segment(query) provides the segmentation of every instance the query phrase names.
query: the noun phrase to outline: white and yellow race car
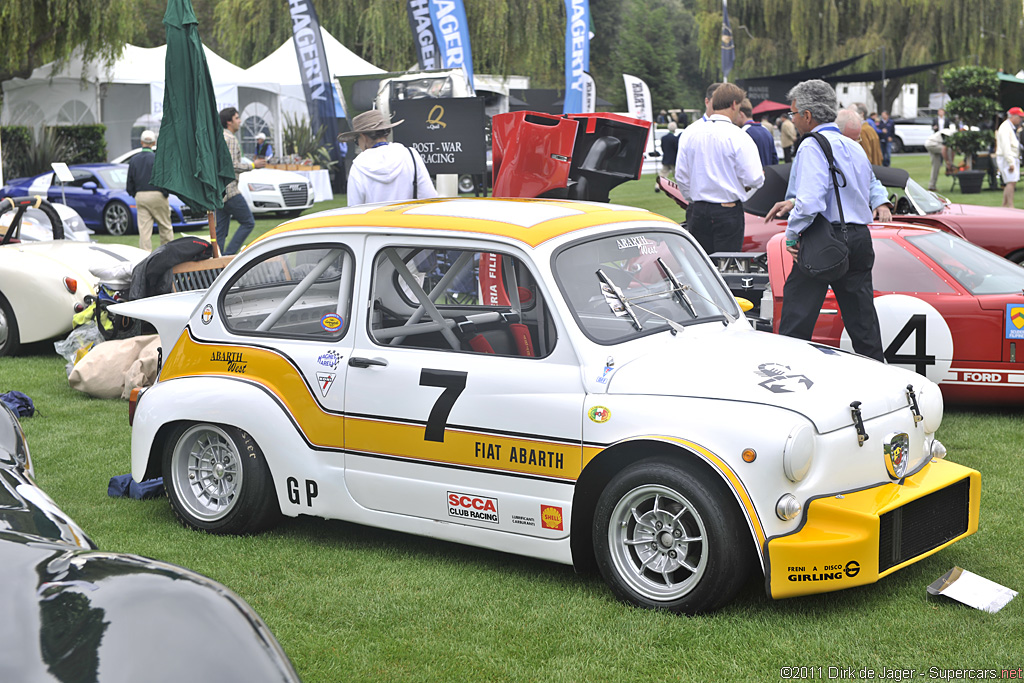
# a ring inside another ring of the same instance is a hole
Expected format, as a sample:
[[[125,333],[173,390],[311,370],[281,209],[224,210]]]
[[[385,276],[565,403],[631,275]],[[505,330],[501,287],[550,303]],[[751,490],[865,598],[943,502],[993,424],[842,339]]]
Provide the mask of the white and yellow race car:
[[[340,519],[584,567],[596,565],[617,596],[635,605],[691,613],[710,611],[731,600],[752,571],[762,570],[767,592],[777,598],[839,590],[876,581],[977,531],[981,475],[944,459],[945,449],[935,437],[944,410],[939,387],[924,377],[828,347],[754,331],[697,242],[668,218],[630,207],[552,200],[438,199],[333,210],[286,223],[258,239],[229,265],[209,289],[120,304],[111,310],[155,324],[165,349],[157,383],[133,400],[132,472],[140,480],[162,475],[175,513],[185,525],[215,533],[247,534],[269,527],[283,514]]]

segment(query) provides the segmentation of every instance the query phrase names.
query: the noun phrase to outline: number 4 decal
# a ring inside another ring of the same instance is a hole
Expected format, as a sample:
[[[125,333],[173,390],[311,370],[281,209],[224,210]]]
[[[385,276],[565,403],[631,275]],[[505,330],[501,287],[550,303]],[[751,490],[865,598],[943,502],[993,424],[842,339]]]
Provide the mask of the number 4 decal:
[[[425,386],[440,387],[444,389],[431,409],[426,425],[424,439],[428,441],[444,442],[444,433],[447,426],[447,421],[454,404],[465,388],[468,376],[467,372],[430,369],[423,368],[421,372],[419,386]]]
[[[884,351],[884,356],[888,363],[893,364],[913,365],[917,374],[926,375],[926,365],[936,365],[936,356],[927,354],[926,315],[922,314],[913,314],[908,321]],[[900,355],[899,351],[911,334],[915,334],[915,346],[914,355]]]

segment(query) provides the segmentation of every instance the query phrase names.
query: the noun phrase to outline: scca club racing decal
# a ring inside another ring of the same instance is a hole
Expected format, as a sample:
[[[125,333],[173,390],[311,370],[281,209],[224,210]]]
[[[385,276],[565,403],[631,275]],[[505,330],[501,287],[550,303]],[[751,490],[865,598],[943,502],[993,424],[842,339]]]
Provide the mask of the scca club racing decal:
[[[497,504],[498,499],[448,491],[448,515],[453,517],[496,524],[500,523]]]
[[[788,566],[788,580],[792,582],[805,581],[826,581],[841,580],[845,578],[852,578],[858,575],[861,567],[857,561],[852,560],[842,564],[830,564],[822,565],[821,571],[817,566],[813,566],[809,573],[804,566]]]
[[[767,389],[773,393],[790,393],[809,390],[813,385],[813,381],[803,374],[793,373],[790,366],[777,363],[761,363],[754,374],[768,378],[763,381],[759,382],[759,386]]]
[[[542,527],[547,529],[563,531],[563,516],[561,507],[549,505],[541,505],[541,515]]]
[[[330,313],[322,316],[320,323],[322,328],[326,331],[331,332],[335,332],[341,328],[343,324],[342,318],[335,313]]]

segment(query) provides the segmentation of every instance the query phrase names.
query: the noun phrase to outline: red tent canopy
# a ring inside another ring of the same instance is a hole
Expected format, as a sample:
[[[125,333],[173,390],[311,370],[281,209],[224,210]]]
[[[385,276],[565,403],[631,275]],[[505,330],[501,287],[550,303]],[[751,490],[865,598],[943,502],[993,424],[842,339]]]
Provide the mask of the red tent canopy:
[[[755,106],[752,111],[753,115],[756,115],[769,112],[783,111],[787,111],[791,108],[789,104],[783,104],[769,100],[764,100]]]

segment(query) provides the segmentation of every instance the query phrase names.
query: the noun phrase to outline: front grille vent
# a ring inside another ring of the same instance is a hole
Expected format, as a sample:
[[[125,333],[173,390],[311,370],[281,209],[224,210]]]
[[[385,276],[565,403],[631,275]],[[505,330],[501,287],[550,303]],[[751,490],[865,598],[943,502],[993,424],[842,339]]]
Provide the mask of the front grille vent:
[[[969,522],[970,480],[966,478],[945,488],[906,504],[881,516],[880,521],[879,556],[879,573],[929,551],[965,533]]]
[[[286,206],[289,207],[304,207],[308,201],[308,185],[304,183],[285,183],[280,185],[280,190]]]

